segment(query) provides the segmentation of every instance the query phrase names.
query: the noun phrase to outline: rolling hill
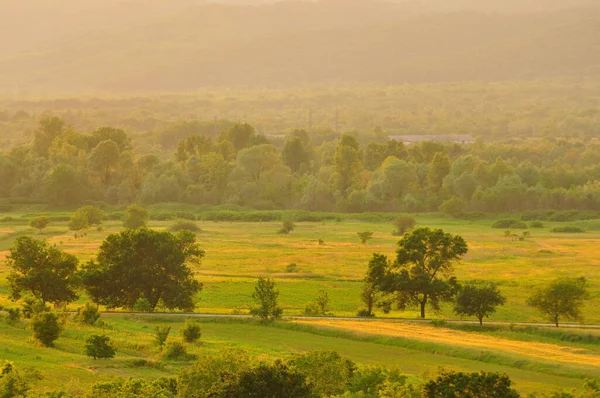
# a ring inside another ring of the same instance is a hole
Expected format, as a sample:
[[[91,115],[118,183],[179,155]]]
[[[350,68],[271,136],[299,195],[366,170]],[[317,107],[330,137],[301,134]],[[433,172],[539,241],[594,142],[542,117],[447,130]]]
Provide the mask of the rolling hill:
[[[186,0],[173,5],[155,0],[143,5],[137,0],[108,2],[104,5],[88,0],[76,6],[56,9],[41,0],[39,12],[28,14],[30,9],[13,0],[6,1],[14,3],[0,25],[0,95],[27,93],[40,94],[104,92],[115,93],[171,91],[191,91],[205,86],[283,87],[319,84],[388,84],[466,81],[497,81],[560,78],[597,78],[600,74],[600,8],[575,2],[531,0],[522,12],[512,12],[519,8],[490,8],[485,13],[469,0],[456,0],[454,9],[438,7],[435,0],[430,0],[419,7],[413,0],[396,3],[361,0],[325,0],[318,2],[287,1],[249,5],[208,3]]]

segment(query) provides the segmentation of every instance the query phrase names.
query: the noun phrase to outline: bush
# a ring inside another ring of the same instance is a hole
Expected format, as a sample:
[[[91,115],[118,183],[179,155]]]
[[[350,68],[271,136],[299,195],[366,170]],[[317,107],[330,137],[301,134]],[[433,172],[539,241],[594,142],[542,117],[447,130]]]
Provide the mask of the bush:
[[[426,398],[443,397],[474,396],[488,397],[517,398],[520,396],[514,389],[510,388],[512,383],[508,376],[504,374],[482,372],[469,374],[461,372],[450,372],[443,373],[437,378],[426,383],[422,392],[422,396]]]
[[[193,322],[186,321],[185,327],[182,330],[183,340],[188,343],[193,343],[200,339],[201,335],[201,330],[199,322]]]
[[[134,312],[153,312],[153,309],[148,299],[144,297],[139,297],[136,301],[132,309],[133,309]]]
[[[7,308],[8,317],[8,321],[11,322],[16,322],[20,320],[21,316],[21,310],[18,308],[9,308],[8,310]]]
[[[375,315],[367,309],[361,309],[357,312],[357,316],[360,317],[374,317]]]
[[[49,347],[53,346],[54,342],[60,335],[62,331],[62,326],[60,325],[58,316],[52,312],[44,312],[35,316],[31,324],[33,332],[34,338],[41,342],[44,346]]]
[[[298,272],[298,267],[296,263],[291,263],[286,266],[285,272],[288,273],[293,273]]]
[[[543,228],[544,226],[544,225],[541,221],[537,220],[530,222],[529,226],[532,228]]]
[[[513,219],[503,219],[495,222],[492,226],[492,228],[502,228],[523,229],[527,229],[527,225],[525,222]]]
[[[178,232],[184,230],[190,231],[193,232],[200,232],[201,230],[194,221],[184,220],[178,220],[170,227],[170,231],[173,232]]]
[[[35,218],[31,220],[29,225],[33,228],[38,229],[40,233],[45,228],[49,225],[50,221],[47,216],[41,216]]]
[[[416,221],[413,217],[404,215],[396,217],[393,222],[396,228],[393,232],[393,236],[401,236],[412,229],[416,226]]]
[[[178,361],[183,361],[192,360],[196,359],[196,356],[192,354],[188,354],[186,348],[182,343],[176,342],[172,342],[167,344],[166,351],[163,358]]]
[[[86,355],[94,358],[95,361],[98,358],[113,358],[115,355],[115,350],[112,345],[108,336],[104,336],[92,335],[86,340],[85,351]]]
[[[98,306],[88,302],[85,306],[78,309],[74,319],[76,321],[83,324],[92,325],[96,324],[96,323],[101,316],[99,312],[99,308]]]
[[[366,244],[368,240],[372,239],[373,235],[373,232],[367,231],[363,232],[358,232],[357,234],[362,244]]]
[[[581,233],[585,232],[585,230],[579,227],[575,226],[566,226],[562,227],[556,227],[551,230],[551,232],[558,233]]]
[[[282,224],[282,228],[277,232],[280,234],[288,234],[295,229],[295,224],[290,220],[284,220]]]

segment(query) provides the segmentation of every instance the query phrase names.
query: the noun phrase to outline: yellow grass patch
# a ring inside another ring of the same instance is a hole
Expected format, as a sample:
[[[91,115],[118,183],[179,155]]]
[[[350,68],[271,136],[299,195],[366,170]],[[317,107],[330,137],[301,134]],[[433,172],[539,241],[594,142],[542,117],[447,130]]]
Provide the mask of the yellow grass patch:
[[[574,363],[583,365],[600,367],[600,355],[591,351],[579,348],[574,348],[544,343],[516,341],[454,330],[412,323],[387,322],[375,321],[321,320],[298,320],[294,322],[346,330],[366,334],[399,337],[478,349],[502,351],[545,360],[545,361]]]

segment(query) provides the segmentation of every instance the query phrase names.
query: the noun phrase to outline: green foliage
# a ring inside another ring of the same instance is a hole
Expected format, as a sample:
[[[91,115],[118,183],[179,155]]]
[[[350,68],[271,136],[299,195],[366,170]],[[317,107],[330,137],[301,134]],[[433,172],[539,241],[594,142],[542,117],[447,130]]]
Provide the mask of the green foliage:
[[[361,242],[361,244],[366,244],[368,241],[369,240],[373,238],[373,232],[367,231],[363,232],[358,232],[357,234]]]
[[[26,397],[30,387],[13,364],[9,362],[5,362],[3,366],[0,369],[0,397],[5,398],[22,397]]]
[[[527,304],[537,309],[558,327],[560,318],[566,318],[572,320],[582,320],[581,308],[584,304],[584,300],[589,297],[586,278],[583,277],[579,278],[562,278],[554,280],[548,285],[544,287],[536,289],[532,295],[527,299]]]
[[[178,220],[169,228],[171,232],[179,232],[185,230],[193,232],[200,232],[201,228],[193,221],[185,220]]]
[[[252,361],[245,352],[238,349],[224,349],[216,355],[203,355],[191,366],[184,369],[178,376],[178,397],[183,398],[208,398],[214,396],[219,396],[218,394],[228,382],[230,378],[234,378],[244,370],[252,366]]]
[[[480,397],[501,398],[517,398],[520,396],[515,390],[511,388],[511,381],[507,375],[503,375],[496,373],[489,373],[483,372],[467,374],[462,372],[449,372],[440,374],[437,378],[426,383],[423,389],[423,398],[476,398]]]
[[[57,303],[74,301],[78,297],[74,289],[78,282],[76,276],[78,261],[75,256],[68,254],[49,244],[45,241],[23,236],[16,239],[14,247],[10,248],[10,253],[7,257],[6,263],[11,271],[8,277],[11,297],[18,300],[24,291],[30,293],[36,298],[45,302]]]
[[[110,381],[96,383],[84,398],[121,398],[144,397],[176,398],[177,393],[177,384],[174,378],[161,377],[151,381],[131,378],[129,379],[118,379]]]
[[[45,312],[49,312],[50,308],[41,300],[37,299],[33,297],[27,297],[23,299],[22,312],[24,318],[29,319],[33,317],[38,314]]]
[[[77,209],[69,221],[68,225],[70,230],[77,231],[81,230],[86,229],[93,225],[100,226],[106,217],[105,213],[100,209],[93,206],[85,206]]]
[[[88,325],[95,325],[98,320],[100,319],[101,315],[99,311],[99,307],[98,306],[88,302],[82,307],[78,308],[77,312],[74,317],[74,320],[77,322]]]
[[[278,233],[281,234],[288,234],[292,231],[294,230],[295,226],[294,222],[290,220],[285,220],[282,222],[282,226],[280,230],[278,230]]]
[[[289,397],[300,398],[309,398],[314,396],[310,385],[307,385],[305,376],[289,367],[278,359],[274,364],[261,363],[257,366],[252,368],[243,370],[234,378],[230,378],[226,384],[222,386],[220,391],[216,393],[216,396],[222,396],[239,398],[250,397],[273,398]]]
[[[311,385],[313,391],[316,396],[334,396],[343,393],[348,387],[353,377],[356,370],[356,365],[348,359],[341,356],[336,352],[332,351],[313,351],[305,354],[297,355],[288,362],[289,366],[300,373],[306,378],[306,382]]]
[[[552,228],[551,232],[558,233],[581,233],[585,232],[585,230],[579,227],[575,226],[565,226],[561,227],[558,227]]]
[[[171,326],[156,326],[155,329],[155,340],[161,351],[169,335],[171,330]]]
[[[277,299],[280,293],[275,288],[275,281],[267,277],[268,278],[259,277],[252,296],[257,305],[252,308],[250,312],[253,316],[258,317],[264,320],[272,321],[278,319],[281,315],[283,311],[277,304]]]
[[[439,310],[441,301],[451,301],[458,287],[456,279],[453,274],[452,263],[459,260],[468,251],[467,244],[461,236],[444,233],[441,229],[417,228],[404,236],[398,244],[397,257],[396,262],[390,263],[385,257],[371,263],[367,274],[369,279],[377,288],[383,292],[395,295],[395,299],[399,308],[403,309],[410,305],[420,305],[421,318],[425,318],[425,307],[429,303],[435,311]]]
[[[458,197],[453,197],[446,200],[440,205],[439,210],[444,213],[448,214],[454,217],[459,217],[463,213],[466,206],[466,202],[462,199]]]
[[[47,216],[41,216],[35,218],[31,220],[29,225],[33,228],[34,228],[38,229],[40,233],[41,233],[43,229],[47,227],[49,225],[50,221]]]
[[[110,341],[110,337],[106,336],[92,335],[86,339],[85,350],[86,355],[94,358],[95,361],[98,358],[102,359],[109,358],[113,358],[116,352]]]
[[[318,308],[321,315],[325,315],[328,313],[329,309],[329,298],[328,294],[325,290],[321,289],[318,293],[317,298],[316,296],[315,303],[316,303]]]
[[[543,222],[538,220],[536,220],[529,223],[530,228],[543,228],[544,226]]]
[[[73,231],[78,231],[83,230],[89,228],[89,222],[85,214],[76,212],[71,218],[68,225],[69,229]]]
[[[62,332],[63,328],[59,322],[58,316],[52,312],[43,312],[36,315],[31,322],[31,326],[34,338],[41,342],[45,347],[51,347],[54,345],[54,341],[59,337]]]
[[[527,229],[527,224],[521,221],[512,219],[503,219],[497,221],[492,224],[492,228],[499,228],[497,229],[504,228],[523,229]]]
[[[87,292],[95,302],[112,308],[117,307],[133,308],[139,298],[146,298],[153,310],[161,300],[167,309],[178,309],[190,310],[194,308],[193,298],[201,289],[201,284],[195,279],[192,271],[186,263],[192,261],[199,262],[204,255],[204,251],[199,246],[193,233],[188,231],[182,231],[175,235],[168,232],[161,232],[143,228],[138,230],[128,229],[118,234],[110,234],[102,244],[96,259],[85,266],[82,271],[83,284]]]
[[[164,352],[163,358],[170,360],[177,361],[188,361],[196,359],[196,356],[188,353],[185,347],[182,343],[178,342],[171,342],[167,344],[165,354]]]
[[[416,221],[413,216],[403,215],[395,218],[393,222],[395,229],[392,234],[395,236],[402,236],[407,232],[413,229],[416,225]]]
[[[135,302],[135,303],[131,309],[135,312],[139,312],[143,313],[148,312],[153,312],[154,310],[150,302],[147,298],[143,297],[139,297]]]
[[[476,316],[481,326],[484,317],[488,317],[496,311],[496,307],[505,303],[506,299],[499,291],[496,285],[492,283],[485,283],[483,284],[469,284],[461,287],[457,294],[456,301],[454,307],[454,312],[459,315]]]
[[[126,217],[124,221],[124,227],[130,229],[138,229],[146,226],[148,221],[149,217],[148,211],[144,208],[140,206],[136,205],[130,205],[127,209]]]
[[[19,308],[10,308],[6,310],[8,315],[7,316],[8,321],[12,323],[14,323],[20,320],[21,318],[21,309]]]
[[[201,330],[199,322],[191,322],[187,319],[185,325],[181,331],[183,339],[186,343],[193,343],[200,339],[201,335]]]

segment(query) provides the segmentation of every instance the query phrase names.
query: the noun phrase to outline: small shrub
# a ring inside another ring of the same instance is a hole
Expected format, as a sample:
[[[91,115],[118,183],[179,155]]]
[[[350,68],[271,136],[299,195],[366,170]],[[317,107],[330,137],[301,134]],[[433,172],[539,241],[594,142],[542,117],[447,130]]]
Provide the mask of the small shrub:
[[[404,215],[405,216],[400,216],[394,219],[393,223],[396,228],[393,232],[393,236],[401,236],[412,229],[416,226],[416,221],[413,217]]]
[[[556,227],[551,230],[551,232],[558,233],[581,233],[585,232],[585,230],[579,227],[575,226],[566,226],[562,227]]]
[[[170,227],[170,231],[173,232],[178,232],[184,230],[190,231],[193,232],[200,232],[201,230],[194,221],[184,220],[178,220]]]
[[[282,228],[277,232],[280,234],[288,234],[292,231],[294,230],[295,226],[294,222],[290,220],[284,220],[282,224]]]
[[[298,272],[298,267],[296,263],[291,263],[286,266],[285,272],[288,273],[293,273]]]
[[[34,338],[41,342],[44,346],[49,347],[53,346],[54,342],[60,335],[62,331],[62,326],[60,325],[58,316],[54,313],[50,312],[44,312],[35,316],[31,324],[33,332]]]
[[[159,326],[155,327],[155,336],[156,342],[160,349],[161,352],[163,347],[166,341],[171,330],[171,326]]]
[[[96,324],[100,317],[99,308],[98,306],[88,302],[85,306],[78,309],[74,319],[76,321],[83,324],[92,325]]]
[[[513,219],[503,219],[495,222],[492,226],[492,228],[502,228],[523,229],[527,229],[527,225],[525,222]]]
[[[108,336],[104,336],[92,335],[86,340],[85,351],[86,355],[94,358],[95,361],[98,358],[113,358],[115,355],[115,350],[112,345]]]
[[[366,244],[368,240],[372,239],[373,235],[373,232],[367,231],[363,232],[358,232],[357,234],[362,244]]]
[[[49,225],[50,221],[47,216],[42,216],[34,218],[30,222],[30,227],[37,229],[41,233],[43,229],[47,227]]]
[[[136,312],[153,312],[153,309],[148,299],[144,297],[139,297],[136,301],[133,307],[133,311]]]
[[[318,242],[319,245],[324,245],[325,243],[323,239],[319,239]]]
[[[196,359],[195,355],[187,353],[185,346],[181,343],[177,342],[171,342],[167,344],[166,351],[163,357],[169,360],[182,361],[186,361]]]
[[[357,312],[357,316],[360,317],[374,317],[375,315],[367,309],[361,309]]]
[[[186,321],[185,327],[182,329],[182,333],[183,339],[186,343],[193,343],[200,339],[201,335],[201,330],[199,322],[193,322]]]
[[[544,226],[543,222],[538,220],[537,220],[530,222],[529,226],[532,228],[543,228]]]
[[[21,309],[17,308],[11,308],[7,309],[8,316],[7,317],[9,322],[16,322],[20,320],[21,318]]]
[[[304,315],[309,316],[316,316],[320,315],[320,312],[319,307],[316,302],[309,302],[306,306],[304,311]]]

